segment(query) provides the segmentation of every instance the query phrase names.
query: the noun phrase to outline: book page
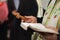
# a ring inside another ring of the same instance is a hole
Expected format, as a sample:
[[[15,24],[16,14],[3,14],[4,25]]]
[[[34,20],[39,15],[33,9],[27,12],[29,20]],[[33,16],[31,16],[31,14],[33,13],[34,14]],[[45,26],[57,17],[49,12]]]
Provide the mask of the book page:
[[[52,33],[58,34],[59,33],[51,29],[47,28],[43,25],[39,23],[21,23],[21,25],[20,25],[23,29],[27,31],[28,27],[35,31],[39,32],[43,32]]]

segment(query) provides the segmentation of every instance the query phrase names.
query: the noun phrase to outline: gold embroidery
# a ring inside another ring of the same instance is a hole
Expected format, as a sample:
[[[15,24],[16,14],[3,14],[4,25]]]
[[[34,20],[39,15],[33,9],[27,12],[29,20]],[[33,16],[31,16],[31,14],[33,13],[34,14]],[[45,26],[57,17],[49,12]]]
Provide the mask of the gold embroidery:
[[[60,29],[59,25],[60,27],[60,18],[59,16],[56,28],[58,29],[59,27]]]

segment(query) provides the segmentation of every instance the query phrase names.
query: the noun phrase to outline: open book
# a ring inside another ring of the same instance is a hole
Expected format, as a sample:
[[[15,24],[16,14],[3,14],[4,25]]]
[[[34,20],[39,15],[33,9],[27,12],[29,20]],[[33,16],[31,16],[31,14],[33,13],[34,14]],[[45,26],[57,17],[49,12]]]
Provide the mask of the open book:
[[[32,29],[33,30],[40,32],[42,32],[53,33],[57,34],[59,33],[51,29],[47,28],[43,25],[39,23],[24,23],[22,22],[20,26],[25,30],[29,29],[28,28],[28,27]]]

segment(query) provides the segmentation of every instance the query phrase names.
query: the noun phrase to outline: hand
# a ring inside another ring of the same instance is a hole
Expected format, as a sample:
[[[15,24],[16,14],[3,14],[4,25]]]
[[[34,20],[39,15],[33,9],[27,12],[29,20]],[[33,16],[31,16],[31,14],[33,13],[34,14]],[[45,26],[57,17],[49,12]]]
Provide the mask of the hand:
[[[47,33],[42,33],[41,35],[47,40],[57,40],[57,34],[53,34]]]
[[[40,34],[47,40],[57,40],[57,34],[49,33],[45,33],[41,32]],[[51,26],[45,26],[48,28],[53,30],[57,32],[56,28],[55,28]]]
[[[36,17],[32,16],[26,16],[24,17],[28,20],[22,20],[22,22],[34,23],[37,23],[37,21]]]

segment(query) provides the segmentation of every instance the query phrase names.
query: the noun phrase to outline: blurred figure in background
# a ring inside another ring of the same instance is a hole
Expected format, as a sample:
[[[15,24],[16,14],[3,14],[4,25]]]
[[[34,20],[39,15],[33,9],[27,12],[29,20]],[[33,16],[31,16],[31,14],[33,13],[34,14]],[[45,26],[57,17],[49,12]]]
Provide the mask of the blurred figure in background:
[[[6,0],[0,0],[0,40],[7,40],[7,27],[9,26],[7,26],[8,14],[8,10]]]

